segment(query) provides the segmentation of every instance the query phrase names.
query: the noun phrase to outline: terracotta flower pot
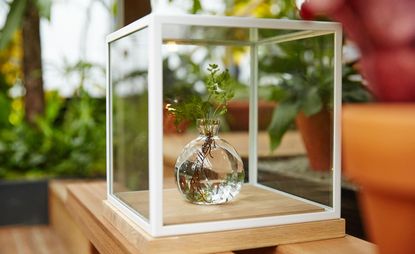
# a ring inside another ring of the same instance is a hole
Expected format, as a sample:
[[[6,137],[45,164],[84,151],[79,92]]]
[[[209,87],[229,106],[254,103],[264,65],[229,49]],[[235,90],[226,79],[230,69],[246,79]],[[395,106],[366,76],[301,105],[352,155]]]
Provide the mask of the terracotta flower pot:
[[[228,110],[226,114],[226,120],[229,125],[230,129],[234,131],[249,131],[249,100],[235,100],[229,102],[227,108]],[[275,102],[259,100],[258,103],[258,130],[266,130],[270,123],[272,118],[273,111],[277,104]]]
[[[180,134],[185,133],[190,125],[190,123],[189,121],[185,121],[181,122],[177,127],[175,124],[175,116],[174,116],[170,114],[169,113],[166,108],[166,104],[164,104],[163,109],[163,130],[164,134]]]
[[[361,198],[366,226],[370,237],[379,247],[380,253],[385,254],[394,253],[407,254],[414,253],[415,227],[415,104],[371,104],[367,105],[348,105],[343,107],[343,152],[345,173],[352,180],[361,186]]]
[[[332,120],[331,113],[325,109],[320,112],[312,116],[308,117],[301,112],[297,115],[296,120],[296,124],[301,134],[303,141],[304,145],[306,149],[309,162],[311,168],[318,171],[326,171],[332,169]]]

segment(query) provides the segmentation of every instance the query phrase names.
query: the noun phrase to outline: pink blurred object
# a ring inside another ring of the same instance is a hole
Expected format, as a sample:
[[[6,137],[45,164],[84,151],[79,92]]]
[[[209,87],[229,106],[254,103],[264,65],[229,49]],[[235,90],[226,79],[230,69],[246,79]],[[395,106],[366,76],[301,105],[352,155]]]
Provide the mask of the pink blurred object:
[[[361,69],[369,83],[369,86],[379,101],[392,102],[411,102],[415,101],[415,16],[413,13],[415,9],[415,1],[411,0],[397,0],[395,1],[385,0],[310,0],[303,4],[300,13],[304,19],[311,19],[317,15],[326,15],[342,23],[347,34],[359,47],[362,55]]]
[[[415,192],[414,169],[413,153],[415,145],[414,125],[415,105],[415,17],[415,0],[310,0],[303,5],[308,16],[326,15],[342,23],[349,38],[355,42],[361,52],[360,68],[376,98],[384,102],[411,102],[409,103],[379,103],[343,106],[342,125],[344,173],[356,182],[361,187],[359,195],[363,211],[363,218],[370,237],[379,246],[379,254],[387,254],[392,253],[415,254],[413,245],[415,238]]]

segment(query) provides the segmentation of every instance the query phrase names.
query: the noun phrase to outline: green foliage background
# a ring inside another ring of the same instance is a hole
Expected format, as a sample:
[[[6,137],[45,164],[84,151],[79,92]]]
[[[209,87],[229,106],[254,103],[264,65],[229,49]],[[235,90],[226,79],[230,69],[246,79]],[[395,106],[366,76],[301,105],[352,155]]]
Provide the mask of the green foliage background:
[[[30,125],[23,121],[24,112],[23,108],[13,106],[22,98],[10,97],[10,89],[14,86],[0,70],[0,179],[32,178],[45,177],[101,177],[105,175],[105,98],[92,98],[83,88],[83,83],[88,71],[97,67],[92,64],[80,62],[65,71],[76,72],[82,77],[78,90],[72,98],[68,99],[62,98],[55,92],[47,92],[46,97],[46,107],[44,115],[40,116],[34,125]],[[324,86],[319,88],[298,86],[307,82],[301,80],[292,84],[283,83],[284,92],[277,89],[265,91],[276,101],[284,100],[288,103],[281,104],[279,114],[278,126],[274,127],[279,130],[277,141],[290,126],[300,107],[296,104],[299,100],[309,102],[302,106],[301,110],[309,111],[310,115],[317,112],[330,100],[324,96],[325,83],[316,75],[312,83],[318,83]],[[224,14],[238,16],[252,16],[266,18],[287,18],[298,19],[298,11],[295,5],[295,1],[287,0],[278,1],[274,0],[253,1],[245,0],[224,0],[226,7]],[[349,66],[344,66],[343,85],[343,100],[353,102],[366,101],[370,99],[368,92],[361,87],[361,82],[350,80],[346,77],[357,73]],[[8,41],[13,39],[12,31],[19,25],[17,21],[22,14],[21,8],[26,1],[13,1],[16,19],[12,19],[3,27],[0,43],[0,48],[6,47]],[[298,59],[285,57],[285,59],[276,58],[266,66],[261,66],[261,70],[272,73],[275,69],[293,67],[283,71],[289,72],[293,69],[303,67]],[[177,80],[182,86],[172,86],[171,92],[166,89],[165,93],[177,96],[181,94],[189,95],[187,87],[193,85],[194,81],[188,82]],[[189,13],[205,13],[201,1],[193,0]],[[201,74],[198,65],[191,64],[191,71],[196,78],[200,78]],[[38,1],[40,10],[50,10],[50,1]],[[163,78],[175,78],[165,72]],[[49,17],[48,12],[43,12],[42,17]],[[277,6],[277,12],[273,12],[273,7]],[[284,50],[296,50],[285,47]],[[185,61],[191,62],[189,58]],[[174,4],[174,0],[169,1]],[[180,56],[184,58],[189,56]]]
[[[61,98],[56,91],[46,92],[44,113],[38,117],[34,123],[28,124],[24,119],[25,114],[23,105],[24,89],[22,83],[22,41],[20,30],[24,13],[29,4],[28,0],[7,1],[9,9],[6,21],[0,31],[0,180],[5,179],[63,177],[105,177],[105,98],[92,98],[84,89],[84,83],[88,78],[90,71],[100,70],[105,76],[105,69],[98,65],[80,60],[73,65],[69,65],[62,59],[65,65],[62,75],[63,80],[68,75],[74,74],[80,77],[79,83],[74,95],[70,98]],[[40,17],[50,20],[52,0],[33,0]],[[96,0],[113,14],[116,6],[116,0],[108,6],[104,1]],[[21,90],[16,94],[11,91]],[[90,5],[95,3],[90,1]]]
[[[61,98],[56,91],[46,93],[46,107],[44,115],[38,118],[34,126],[29,125],[23,120],[13,124],[9,120],[12,114],[24,114],[24,112],[15,112],[12,105],[14,99],[6,96],[9,85],[4,83],[4,78],[2,78],[0,97],[0,179],[32,178],[49,177],[101,177],[105,175],[105,98],[91,98],[82,88],[77,95],[69,99]]]

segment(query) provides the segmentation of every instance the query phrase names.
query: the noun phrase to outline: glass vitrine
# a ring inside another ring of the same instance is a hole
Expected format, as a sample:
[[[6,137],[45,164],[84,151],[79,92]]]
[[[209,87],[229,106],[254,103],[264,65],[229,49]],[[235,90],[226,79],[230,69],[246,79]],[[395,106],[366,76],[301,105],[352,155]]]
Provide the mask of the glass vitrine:
[[[129,218],[153,236],[178,235],[277,225],[340,218],[340,140],[339,131],[341,72],[341,27],[338,23],[188,15],[174,16],[152,14],[108,35],[107,146],[108,201]],[[220,135],[237,150],[244,164],[245,180],[239,195],[229,202],[221,205],[197,205],[186,202],[180,195],[175,181],[174,168],[177,159],[186,144],[198,135],[195,126],[185,121],[176,126],[174,117],[165,109],[170,103],[197,97],[207,97],[205,85],[209,64],[216,64],[223,69],[228,69],[234,85],[235,95],[229,103],[227,113],[221,116]]]

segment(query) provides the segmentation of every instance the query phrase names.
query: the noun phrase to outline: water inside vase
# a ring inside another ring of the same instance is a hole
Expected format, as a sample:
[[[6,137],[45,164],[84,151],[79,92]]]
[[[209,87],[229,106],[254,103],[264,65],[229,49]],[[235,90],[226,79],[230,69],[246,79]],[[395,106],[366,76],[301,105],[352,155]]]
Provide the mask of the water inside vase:
[[[242,160],[234,148],[227,142],[219,137],[217,134],[219,127],[219,122],[198,122],[200,136],[185,146],[181,155],[178,157],[175,168],[176,183],[179,190],[187,201],[197,204],[219,204],[228,202],[237,196],[241,188],[244,181],[244,173]]]

